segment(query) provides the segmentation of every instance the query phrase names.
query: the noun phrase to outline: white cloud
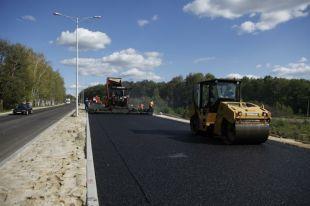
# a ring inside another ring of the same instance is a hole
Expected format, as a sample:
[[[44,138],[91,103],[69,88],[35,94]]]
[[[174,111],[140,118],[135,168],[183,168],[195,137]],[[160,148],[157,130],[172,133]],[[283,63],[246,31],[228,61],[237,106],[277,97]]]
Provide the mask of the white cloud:
[[[81,28],[78,29],[79,47],[80,49],[85,51],[88,50],[95,50],[104,49],[107,45],[111,43],[111,41],[110,37],[106,34],[102,32],[98,31],[91,31],[87,29]],[[66,31],[61,32],[61,35],[56,39],[56,43],[60,45],[69,46],[69,48],[74,49],[76,46],[76,29],[74,32]]]
[[[143,27],[147,25],[148,23],[149,25],[149,21],[144,19],[139,19],[137,22],[137,24],[141,27]]]
[[[72,89],[70,90],[75,89],[76,89],[76,84],[72,84],[65,87],[68,89]],[[88,86],[82,85],[79,84],[78,87],[80,89],[86,88]]]
[[[246,77],[252,79],[257,79],[258,77],[254,75],[249,74],[245,75],[242,75],[238,73],[230,73],[232,74],[228,74],[226,77],[226,78],[231,79],[243,79],[241,78]]]
[[[159,17],[157,16],[159,15],[154,15],[152,18],[153,21],[157,21]]]
[[[97,82],[92,82],[88,85],[91,86],[95,86],[103,83]]]
[[[131,69],[121,73],[120,75],[123,77],[127,77],[131,79],[138,80],[150,80],[157,81],[161,79],[161,77],[152,72],[148,71],[142,71],[136,68],[132,68],[134,69]]]
[[[256,13],[254,12],[250,14],[249,17],[251,18],[256,16]]]
[[[193,62],[197,64],[197,63],[206,62],[210,61],[215,59],[215,57],[201,57],[203,58],[198,58],[193,61]]]
[[[121,67],[134,68],[142,69],[144,70],[151,69],[160,65],[161,65],[162,61],[158,52],[147,52],[143,54],[138,53],[135,49],[129,48],[130,49],[126,49],[119,52],[115,52],[108,56],[102,58],[102,61],[109,64]]]
[[[159,17],[158,15],[153,15],[150,20],[144,19],[139,19],[137,22],[137,24],[141,27],[143,27],[151,23],[151,21],[156,21],[160,18]]]
[[[275,76],[279,77],[288,78],[297,78],[310,79],[310,65],[306,63],[307,61],[308,60],[304,57],[303,56],[300,60],[295,63],[289,63],[288,65],[284,66],[278,65],[274,65],[273,68],[272,72],[273,72]]]
[[[130,48],[116,52],[115,52],[107,56],[103,56],[102,58],[79,58],[79,73],[82,75],[103,76],[112,75],[119,75],[130,78],[137,79],[135,80],[146,79],[159,80],[160,77],[153,73],[154,69],[162,64],[161,54],[157,52],[150,52],[140,53],[134,49]],[[75,57],[72,59],[65,59],[60,62],[63,64],[69,66],[75,67],[76,61]]]
[[[255,25],[254,23],[250,21],[245,21],[247,22],[242,23],[239,28],[240,28],[240,32],[245,31],[243,32],[251,33],[255,31],[256,30]],[[238,28],[238,26],[235,27]]]
[[[86,85],[79,84],[79,90],[81,90],[89,87],[94,86],[101,84],[102,84],[104,83],[96,82],[91,82],[88,84],[84,84]],[[70,84],[72,85],[68,85],[67,84],[66,89],[71,90],[75,90],[76,88],[76,84]]]
[[[262,68],[262,65],[261,64],[257,64],[256,67],[257,68]]]
[[[308,61],[307,58],[303,57],[300,57],[302,58],[298,61],[301,62],[307,62]]]
[[[84,75],[97,76],[101,76],[115,74],[119,71],[118,70],[117,68],[113,68],[113,67],[114,66],[104,62],[99,58],[79,58],[79,74]],[[61,61],[61,63],[67,66],[75,67],[76,63],[76,58],[71,58],[73,59],[65,59]]]
[[[30,15],[25,15],[21,17],[22,20],[35,22],[36,20],[36,18],[34,16]]]
[[[264,31],[269,30],[274,28],[278,25],[282,23],[286,22],[292,19],[300,17],[304,17],[308,15],[307,9],[310,4],[310,0],[287,0],[283,1],[265,0],[250,0],[252,1],[244,0],[195,0],[183,6],[183,11],[196,15],[200,17],[219,18],[234,19],[242,17],[247,17],[251,18],[257,16],[258,20],[259,21],[255,22],[247,20],[238,26],[234,26],[234,28],[238,28],[240,33],[255,33],[259,31]]]

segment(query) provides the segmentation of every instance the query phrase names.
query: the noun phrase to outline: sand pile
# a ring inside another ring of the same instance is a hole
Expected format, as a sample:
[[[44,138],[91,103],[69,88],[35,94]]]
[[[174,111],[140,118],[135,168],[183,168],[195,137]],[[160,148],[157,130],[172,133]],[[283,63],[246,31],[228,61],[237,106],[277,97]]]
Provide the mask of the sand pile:
[[[86,131],[85,132],[86,122],[86,114],[82,110],[78,118],[72,117],[68,115],[61,120],[53,127],[45,131],[30,145],[17,156],[3,165],[0,169],[0,205],[27,205],[31,206],[42,205],[71,205],[69,206],[85,205],[86,197],[86,161],[84,152]]]

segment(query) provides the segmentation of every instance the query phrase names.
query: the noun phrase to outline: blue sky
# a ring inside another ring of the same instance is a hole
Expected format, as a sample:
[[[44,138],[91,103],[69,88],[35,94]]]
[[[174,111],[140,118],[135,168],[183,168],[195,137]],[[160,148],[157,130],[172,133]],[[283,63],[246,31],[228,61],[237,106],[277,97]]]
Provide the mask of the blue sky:
[[[288,0],[277,4],[270,0],[254,1],[237,0],[170,0],[139,0],[123,1],[119,0],[107,1],[72,1],[55,0],[51,1],[27,0],[20,1],[14,0],[0,0],[0,21],[1,25],[0,38],[8,40],[14,43],[21,43],[33,48],[37,52],[43,53],[54,69],[58,69],[64,78],[68,92],[72,93],[75,80],[74,60],[75,54],[74,48],[69,48],[74,40],[75,24],[66,18],[52,15],[54,11],[73,16],[85,16],[102,15],[102,19],[95,19],[81,22],[79,31],[82,50],[80,54],[81,73],[80,84],[86,86],[105,82],[106,76],[120,76],[128,80],[134,80],[151,79],[157,81],[168,81],[173,77],[179,75],[186,75],[191,72],[209,72],[219,77],[241,77],[245,75],[252,77],[261,77],[268,75],[290,78],[301,78],[310,79],[310,67],[308,61],[310,57],[310,18],[308,14],[310,2],[306,0]]]

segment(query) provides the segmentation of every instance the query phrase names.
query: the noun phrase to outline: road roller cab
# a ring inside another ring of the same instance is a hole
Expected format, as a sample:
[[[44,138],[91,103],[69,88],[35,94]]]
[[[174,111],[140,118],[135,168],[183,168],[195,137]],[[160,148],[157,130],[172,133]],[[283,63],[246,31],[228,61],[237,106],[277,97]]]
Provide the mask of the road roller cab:
[[[204,81],[197,84],[193,90],[193,102],[191,112],[190,126],[193,133],[197,134],[202,132],[214,136],[221,137],[225,143],[230,144],[242,142],[257,143],[263,143],[268,139],[269,131],[269,126],[271,115],[263,106],[259,106],[254,104],[242,101],[240,88],[241,82],[240,80],[221,79],[213,79],[215,80]]]

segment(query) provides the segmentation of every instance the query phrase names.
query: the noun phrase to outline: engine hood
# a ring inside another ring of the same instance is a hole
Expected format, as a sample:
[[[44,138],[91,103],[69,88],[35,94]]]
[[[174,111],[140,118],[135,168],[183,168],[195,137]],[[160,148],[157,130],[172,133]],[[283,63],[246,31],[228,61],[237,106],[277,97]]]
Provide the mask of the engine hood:
[[[228,109],[234,113],[235,118],[246,119],[262,119],[260,118],[266,119],[271,118],[271,113],[263,107],[261,107],[255,104],[247,102],[222,102],[223,106],[227,107]]]

